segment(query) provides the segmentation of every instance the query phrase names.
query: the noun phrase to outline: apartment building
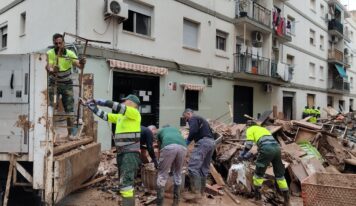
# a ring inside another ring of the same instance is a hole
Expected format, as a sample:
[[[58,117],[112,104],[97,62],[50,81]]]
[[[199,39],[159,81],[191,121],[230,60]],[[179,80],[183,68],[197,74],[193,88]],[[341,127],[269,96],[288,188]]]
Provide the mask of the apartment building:
[[[43,52],[52,44],[51,38],[54,33],[67,32],[91,39],[112,42],[108,45],[102,44],[91,44],[87,50],[87,64],[84,72],[93,73],[95,77],[94,97],[118,100],[129,93],[136,93],[142,100],[141,110],[144,125],[153,124],[160,125],[168,123],[179,126],[181,113],[187,107],[197,110],[199,114],[212,119],[229,114],[228,102],[232,104],[234,122],[244,122],[244,113],[255,117],[274,106],[287,118],[300,118],[304,105],[325,107],[328,103],[337,108],[341,105],[345,112],[353,108],[355,92],[353,84],[355,72],[353,66],[354,50],[352,45],[355,40],[356,28],[352,15],[337,1],[315,0],[191,0],[108,0],[104,1],[66,0],[5,0],[0,2],[0,55],[36,52]],[[98,138],[103,144],[103,150],[110,147],[111,126],[99,120]],[[83,48],[83,44],[68,36],[64,39],[80,54]]]

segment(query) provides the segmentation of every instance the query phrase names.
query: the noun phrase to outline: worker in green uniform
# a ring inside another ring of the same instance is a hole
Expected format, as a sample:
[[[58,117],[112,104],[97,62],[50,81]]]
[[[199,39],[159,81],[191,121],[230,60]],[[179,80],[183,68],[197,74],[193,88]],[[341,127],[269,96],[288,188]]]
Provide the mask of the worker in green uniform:
[[[307,117],[308,117],[309,113],[308,106],[305,106],[304,111],[303,109],[302,117],[303,119]]]
[[[314,123],[318,122],[317,121],[317,113],[318,113],[315,108],[315,106],[311,106],[313,107],[309,109],[309,116],[311,116],[311,119],[310,117],[309,122]]]
[[[253,145],[253,143],[257,144],[258,148],[258,154],[256,162],[256,167],[255,172],[253,178],[253,182],[255,197],[256,200],[261,200],[261,195],[260,190],[263,183],[266,170],[270,163],[272,163],[273,169],[277,183],[278,187],[282,191],[284,199],[284,205],[290,205],[289,200],[289,191],[287,182],[284,176],[285,170],[284,166],[281,159],[281,151],[280,147],[278,143],[267,129],[263,127],[256,125],[256,123],[250,120],[245,124],[247,125],[246,136],[245,148],[240,154],[239,159],[247,159],[251,156],[249,152]]]
[[[141,116],[138,110],[138,108],[140,101],[137,96],[130,94],[125,98],[123,103],[114,102],[110,100],[96,99],[88,100],[85,104],[92,112],[102,119],[111,123],[116,124],[115,135],[114,140],[117,151],[117,163],[119,170],[119,183],[120,193],[122,197],[122,206],[135,206],[134,185],[135,177],[141,163],[140,154],[140,148]],[[97,107],[98,106],[104,106],[112,109],[114,113],[107,113]]]
[[[56,94],[57,96],[62,95],[62,100],[63,106],[67,116],[68,138],[74,140],[77,132],[77,128],[74,124],[74,111],[73,84],[71,72],[72,66],[76,66],[80,69],[83,69],[86,62],[85,58],[78,60],[78,58],[74,52],[70,50],[65,48],[65,44],[63,35],[57,33],[53,35],[53,40],[54,48],[47,51],[47,60],[46,69],[49,75],[48,82],[48,93],[50,102],[50,106],[53,106],[54,98],[54,92],[55,85],[57,89]]]

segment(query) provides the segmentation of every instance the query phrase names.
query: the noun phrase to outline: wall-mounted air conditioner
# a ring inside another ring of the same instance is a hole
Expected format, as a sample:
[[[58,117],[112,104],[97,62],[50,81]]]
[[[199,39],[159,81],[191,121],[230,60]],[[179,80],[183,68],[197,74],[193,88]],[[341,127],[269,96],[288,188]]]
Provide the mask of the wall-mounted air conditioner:
[[[252,45],[255,47],[262,47],[263,41],[263,37],[262,33],[257,31],[253,31],[252,34]]]
[[[104,14],[105,18],[113,17],[117,17],[121,19],[122,21],[127,19],[128,17],[128,5],[121,0],[105,0]]]

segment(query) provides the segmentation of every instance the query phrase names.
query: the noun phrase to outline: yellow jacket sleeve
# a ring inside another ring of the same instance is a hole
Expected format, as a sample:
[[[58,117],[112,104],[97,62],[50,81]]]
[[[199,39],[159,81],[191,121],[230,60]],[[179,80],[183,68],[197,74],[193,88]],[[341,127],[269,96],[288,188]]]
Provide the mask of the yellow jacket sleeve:
[[[116,124],[117,123],[119,114],[109,113],[108,114],[108,122]]]

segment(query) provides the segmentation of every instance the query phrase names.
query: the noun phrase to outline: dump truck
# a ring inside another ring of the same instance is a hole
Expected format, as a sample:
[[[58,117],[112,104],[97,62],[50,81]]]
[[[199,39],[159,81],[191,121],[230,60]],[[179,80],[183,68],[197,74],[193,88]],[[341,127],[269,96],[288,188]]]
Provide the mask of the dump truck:
[[[67,195],[78,188],[96,174],[100,159],[100,145],[97,141],[96,132],[97,125],[91,112],[86,108],[80,108],[80,121],[76,122],[79,129],[76,140],[72,141],[66,138],[66,124],[61,123],[63,118],[69,115],[77,116],[74,114],[65,114],[60,111],[60,97],[54,98],[55,106],[51,107],[49,103],[48,90],[48,75],[45,69],[46,61],[46,52],[27,54],[0,55],[0,178],[2,199],[5,206],[10,198],[18,198],[9,196],[9,191],[16,187],[23,187],[27,190],[33,190],[38,196],[42,204],[53,205],[57,203]],[[84,74],[82,82],[83,98],[92,98],[93,92],[93,83],[94,79],[92,74]],[[77,105],[78,95],[78,79],[72,84],[75,89],[74,96]]]

